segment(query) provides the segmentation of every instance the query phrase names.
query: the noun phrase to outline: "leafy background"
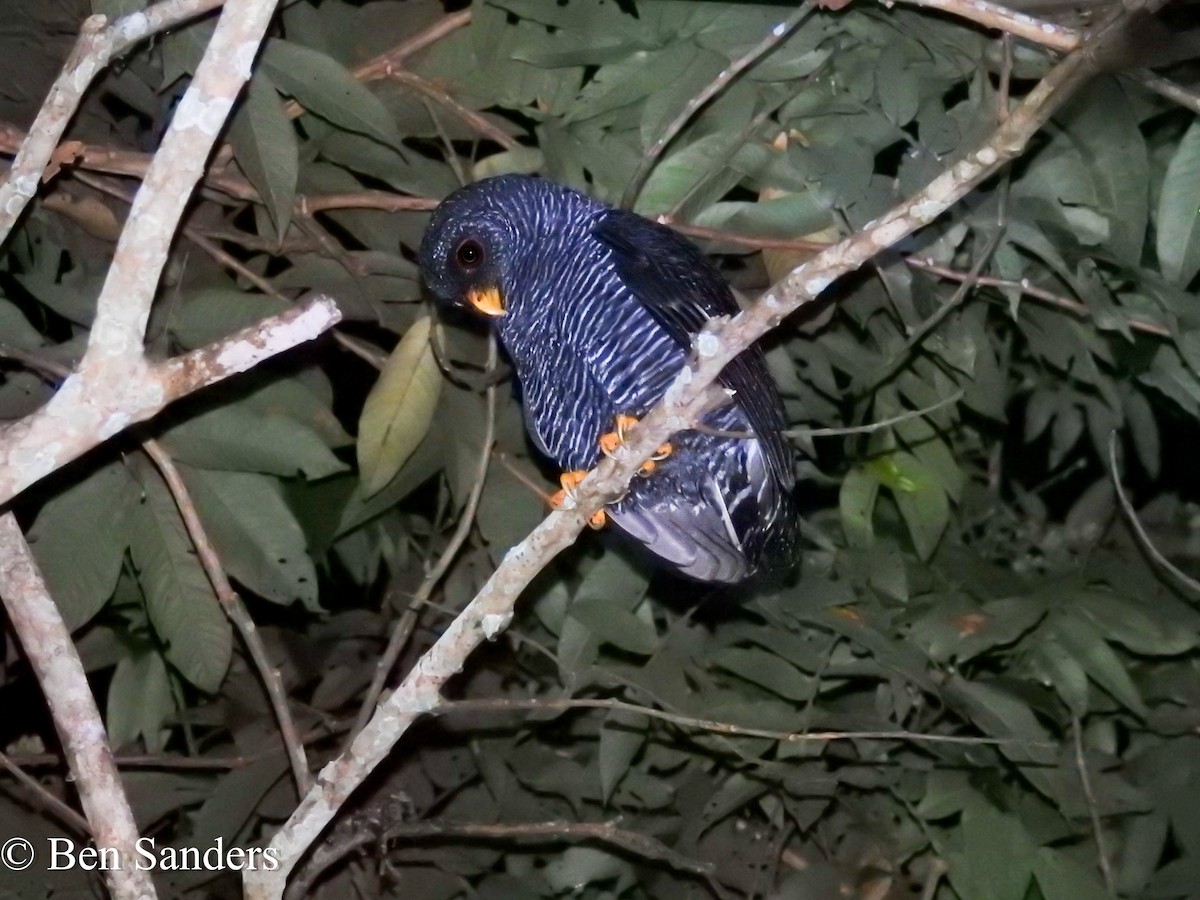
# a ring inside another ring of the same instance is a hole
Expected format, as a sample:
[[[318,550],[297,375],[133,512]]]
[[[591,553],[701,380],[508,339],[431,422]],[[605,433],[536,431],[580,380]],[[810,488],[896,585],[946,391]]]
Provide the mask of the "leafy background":
[[[1197,558],[1194,453],[1200,415],[1200,319],[1193,290],[1200,267],[1200,128],[1193,116],[1119,75],[1104,75],[1072,101],[1017,164],[938,222],[827,292],[821,306],[773,335],[768,352],[794,427],[808,542],[797,581],[779,593],[716,593],[650,571],[607,533],[587,536],[534,583],[510,631],[470,662],[445,713],[414,730],[326,839],[335,861],[307,874],[314,896],[496,897],[1065,898],[1194,896],[1200,880],[1200,621],[1189,594],[1165,576],[1135,541],[1114,494],[1108,444],[1154,544],[1185,569]],[[408,58],[392,77],[363,84],[348,70],[431,26],[448,10],[425,0],[357,4],[329,1],[286,5],[215,165],[254,184],[255,202],[207,188],[195,200],[150,325],[155,350],[192,348],[277,311],[309,289],[333,294],[345,313],[341,342],[326,340],[177,405],[147,428],[178,462],[223,564],[248,601],[282,673],[312,759],[329,758],[343,744],[384,644],[463,514],[485,438],[488,339],[473,321],[445,319],[432,329],[413,259],[426,215],[387,209],[380,192],[434,201],[474,176],[535,171],[618,203],[652,144],[693,97],[793,10],[771,4],[635,0],[495,0],[471,6],[472,22]],[[747,297],[804,256],[731,237],[831,239],[869,222],[994,129],[1008,89],[1019,98],[1050,65],[1043,53],[924,10],[865,6],[815,14],[690,121],[650,172],[635,209],[713,231],[704,243]],[[259,842],[297,802],[267,700],[197,561],[168,491],[132,436],[113,442],[23,495],[16,506],[93,679],[143,832],[175,848]],[[1,417],[15,420],[54,390],[46,370],[78,359],[131,183],[65,167],[45,190],[0,259]],[[509,385],[500,383],[492,463],[467,540],[417,619],[398,668],[404,671],[540,516],[553,473],[531,453]],[[132,152],[151,152],[213,26],[208,19],[159,38],[116,65],[90,97],[69,137]],[[37,686],[10,639],[0,684],[2,746],[50,791],[72,798]],[[26,125],[55,66],[37,62],[89,9],[66,1],[16,11],[1,56],[28,64],[0,114]],[[379,361],[406,334],[390,450],[356,457],[353,436]],[[19,785],[2,782],[0,831],[30,837],[63,831]],[[29,872],[0,895],[99,891],[86,872]],[[161,885],[189,897],[237,895],[235,876],[175,872]],[[932,412],[858,434],[814,434],[934,406]],[[781,734],[885,731],[888,737],[781,741]],[[109,15],[140,7],[136,0],[94,2]],[[1197,70],[1187,60],[1170,72],[1185,83]]]

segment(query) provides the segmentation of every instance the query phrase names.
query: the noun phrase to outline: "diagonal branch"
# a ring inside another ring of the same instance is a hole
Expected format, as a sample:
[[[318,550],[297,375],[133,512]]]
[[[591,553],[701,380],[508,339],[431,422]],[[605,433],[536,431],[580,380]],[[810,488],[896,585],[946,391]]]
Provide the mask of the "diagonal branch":
[[[102,866],[109,891],[116,900],[147,900],[156,896],[149,872],[135,866],[138,829],[124,794],[102,720],[77,652],[13,513],[0,515],[0,596],[42,689],[66,754],[92,838],[100,851],[117,854],[117,866]]]
[[[323,769],[314,788],[272,840],[271,853],[280,863],[275,871],[247,871],[245,878],[247,900],[266,900],[281,897],[287,876],[353,790],[373,771],[416,718],[441,704],[440,688],[461,669],[467,656],[485,639],[492,639],[510,622],[517,596],[554,557],[574,541],[591,514],[620,495],[645,459],[676,432],[698,421],[724,395],[714,384],[725,365],[797,309],[815,299],[832,281],[858,268],[874,255],[928,224],[1022,152],[1028,142],[1061,104],[1095,72],[1095,52],[1119,36],[1128,17],[1140,9],[1156,9],[1163,0],[1135,3],[1109,17],[1092,38],[1053,69],[982,145],[970,152],[921,191],[867,227],[800,266],[738,316],[713,320],[694,340],[694,354],[659,403],[629,434],[627,443],[610,458],[601,462],[577,488],[575,507],[551,513],[525,540],[510,550],[481,591],[416,665],[398,689],[380,704],[375,715],[344,754]]]

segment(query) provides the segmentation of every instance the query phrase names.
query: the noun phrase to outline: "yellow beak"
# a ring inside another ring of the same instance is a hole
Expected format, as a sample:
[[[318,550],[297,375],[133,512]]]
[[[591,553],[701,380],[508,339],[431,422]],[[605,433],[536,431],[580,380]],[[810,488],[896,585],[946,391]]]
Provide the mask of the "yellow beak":
[[[467,292],[467,298],[470,304],[479,312],[490,317],[504,317],[506,313],[498,287],[488,287],[486,288],[472,289]]]

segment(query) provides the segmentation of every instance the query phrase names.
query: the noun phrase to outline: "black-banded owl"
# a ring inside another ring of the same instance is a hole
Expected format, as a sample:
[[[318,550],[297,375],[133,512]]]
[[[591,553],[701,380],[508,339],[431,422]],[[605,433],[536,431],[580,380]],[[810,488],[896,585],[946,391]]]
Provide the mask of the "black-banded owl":
[[[440,301],[473,309],[491,318],[518,377],[527,428],[534,444],[564,471],[590,470],[602,456],[601,435],[611,442],[619,425],[645,414],[661,397],[684,363],[694,336],[710,318],[739,311],[728,285],[700,250],[668,228],[543,179],[512,175],[485,179],[453,193],[436,208],[421,247],[420,262],[427,285]],[[780,398],[759,348],[751,348],[727,365],[720,380],[732,393],[730,403],[707,415],[700,427],[675,435],[651,470],[634,479],[626,495],[606,509],[615,525],[679,572],[703,582],[738,583],[758,571],[788,569],[796,555],[798,519],[792,496],[794,477]]]

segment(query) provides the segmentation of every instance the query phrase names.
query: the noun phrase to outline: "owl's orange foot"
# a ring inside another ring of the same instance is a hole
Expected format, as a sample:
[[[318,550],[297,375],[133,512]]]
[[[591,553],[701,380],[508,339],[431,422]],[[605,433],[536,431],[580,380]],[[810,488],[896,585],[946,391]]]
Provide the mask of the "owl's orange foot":
[[[600,449],[610,457],[625,441],[627,430],[638,422],[637,417],[621,414],[616,416],[615,423],[615,430],[602,435],[599,440]],[[640,475],[649,475],[656,467],[658,462],[665,458],[672,452],[673,446],[668,442],[661,445],[652,457],[643,463],[639,471]]]
[[[556,509],[574,506],[574,490],[587,474],[587,470],[573,470],[563,473],[560,477],[561,489],[555,492],[550,498],[550,505]],[[600,508],[589,520],[589,525],[594,529],[602,528],[607,522],[607,515],[604,510]]]

